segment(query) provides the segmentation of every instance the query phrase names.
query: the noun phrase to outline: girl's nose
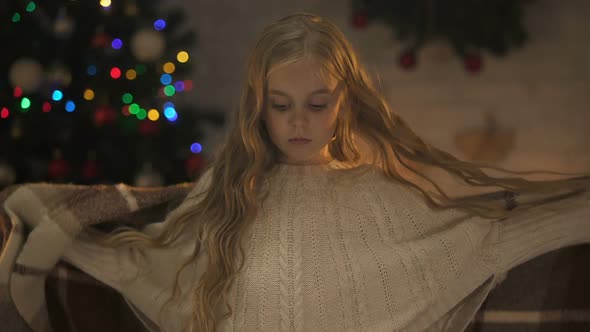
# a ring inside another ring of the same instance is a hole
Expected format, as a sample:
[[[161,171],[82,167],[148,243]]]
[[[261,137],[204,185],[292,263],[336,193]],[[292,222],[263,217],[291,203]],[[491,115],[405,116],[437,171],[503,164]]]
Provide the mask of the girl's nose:
[[[304,110],[303,110],[298,109],[293,112],[291,117],[290,120],[292,124],[294,124],[298,125],[307,123],[308,119],[307,120],[307,116]]]

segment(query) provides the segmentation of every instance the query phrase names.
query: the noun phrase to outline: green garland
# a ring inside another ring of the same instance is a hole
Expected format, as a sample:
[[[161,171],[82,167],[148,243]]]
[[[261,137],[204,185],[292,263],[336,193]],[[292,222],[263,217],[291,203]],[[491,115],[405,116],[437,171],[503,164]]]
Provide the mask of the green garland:
[[[437,39],[446,41],[451,45],[458,55],[466,61],[472,60],[485,50],[495,56],[505,56],[511,49],[522,47],[527,40],[528,35],[523,26],[524,7],[530,1],[518,0],[497,0],[493,1],[475,0],[415,0],[411,1],[403,0],[354,0],[353,5],[354,23],[357,28],[361,28],[370,21],[381,21],[392,27],[396,38],[406,44],[405,55],[417,53],[427,42]],[[410,62],[406,63],[411,66]]]

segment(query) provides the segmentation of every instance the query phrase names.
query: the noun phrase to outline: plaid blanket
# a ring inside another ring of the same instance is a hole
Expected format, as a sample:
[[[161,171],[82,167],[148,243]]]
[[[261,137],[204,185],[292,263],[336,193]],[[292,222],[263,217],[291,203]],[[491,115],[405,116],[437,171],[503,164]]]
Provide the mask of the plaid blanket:
[[[123,184],[90,186],[37,183],[9,187],[0,193],[0,319],[3,331],[146,331],[128,307],[119,293],[59,259],[61,254],[72,240],[87,228],[106,231],[117,225],[125,224],[137,227],[161,221],[184,200],[194,184],[186,183],[166,187],[150,188],[131,187]],[[579,245],[552,252],[521,265],[509,272],[506,279],[489,294],[475,318],[467,328],[468,332],[519,331],[590,331],[590,245]]]

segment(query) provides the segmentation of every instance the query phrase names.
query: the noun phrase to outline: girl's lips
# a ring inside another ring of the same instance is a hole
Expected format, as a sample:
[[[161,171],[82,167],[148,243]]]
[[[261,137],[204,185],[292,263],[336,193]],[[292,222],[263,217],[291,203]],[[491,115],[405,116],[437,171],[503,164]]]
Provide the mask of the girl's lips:
[[[291,143],[298,144],[305,144],[311,142],[311,140],[297,139],[293,139],[288,141]]]

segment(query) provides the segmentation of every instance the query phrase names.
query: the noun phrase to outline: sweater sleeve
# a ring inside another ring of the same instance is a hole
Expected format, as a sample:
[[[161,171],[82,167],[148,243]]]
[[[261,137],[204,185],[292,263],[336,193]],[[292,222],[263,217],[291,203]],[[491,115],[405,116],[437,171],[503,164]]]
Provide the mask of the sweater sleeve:
[[[186,249],[187,253],[193,252],[191,247],[179,245],[179,247],[159,249],[142,249],[143,258],[138,257],[137,253],[127,248],[112,248],[99,245],[88,233],[82,233],[77,237],[63,254],[62,259],[102,282],[115,289],[121,291],[140,275],[147,272],[156,284],[167,284],[173,276],[170,272],[177,269],[162,269],[157,267],[158,264],[169,266],[179,265],[184,256],[178,252]],[[163,222],[155,223],[144,228],[142,232],[151,236],[159,234],[165,225],[194,204],[201,200],[202,196],[195,196],[204,192],[210,183],[211,173],[211,168],[201,176],[184,201],[175,209],[168,214]]]
[[[557,214],[538,215],[528,214],[506,219],[500,222],[499,231],[493,245],[493,249],[497,254],[497,269],[498,273],[506,272],[519,265],[551,251],[580,244],[590,243],[590,201],[586,195],[583,206],[562,211]]]

